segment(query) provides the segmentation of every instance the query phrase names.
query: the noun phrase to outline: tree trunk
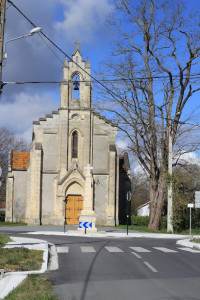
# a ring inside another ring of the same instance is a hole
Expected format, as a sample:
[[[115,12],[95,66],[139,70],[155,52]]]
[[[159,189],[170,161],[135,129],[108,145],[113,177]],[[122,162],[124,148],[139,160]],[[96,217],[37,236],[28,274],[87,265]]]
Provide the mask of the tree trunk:
[[[150,204],[151,202],[150,211],[150,220],[148,228],[153,230],[158,231],[160,227],[160,224],[162,216],[162,212],[164,203],[166,186],[165,178],[164,177],[163,172],[161,172],[159,177],[158,180],[155,180],[151,179],[150,184]]]

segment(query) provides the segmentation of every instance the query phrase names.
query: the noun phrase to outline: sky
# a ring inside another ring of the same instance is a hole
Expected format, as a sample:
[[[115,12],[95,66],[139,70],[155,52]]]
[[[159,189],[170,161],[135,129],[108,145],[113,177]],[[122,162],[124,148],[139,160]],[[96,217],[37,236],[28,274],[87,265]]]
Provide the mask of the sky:
[[[112,12],[113,6],[109,0],[102,0],[98,1],[92,0],[26,0],[13,0],[14,4],[37,26],[41,27],[44,33],[52,39],[67,55],[71,56],[76,47],[74,43],[78,39],[80,43],[79,47],[85,61],[89,55],[93,75],[98,66],[99,62],[105,58],[113,34],[111,29],[106,28],[105,22],[108,15]],[[33,85],[8,85],[4,86],[0,101],[0,127],[5,127],[14,133],[18,138],[25,138],[30,144],[32,135],[32,121],[44,116],[53,110],[57,110],[59,106],[60,96],[59,84],[37,84]],[[8,56],[7,60],[3,62],[2,81],[7,82],[40,81],[62,81],[62,68],[65,56],[61,53],[39,34],[35,34],[34,36],[21,39],[8,43],[6,49]],[[4,43],[10,39],[27,34],[33,28],[18,11],[7,3],[5,31]]]
[[[25,0],[13,0],[14,4],[37,26],[41,27],[44,33],[48,36],[66,53],[71,56],[75,49],[74,41],[79,40],[80,44],[79,48],[85,60],[89,56],[92,69],[92,75],[96,76],[99,64],[108,57],[115,34],[111,27],[106,26],[106,21],[108,17],[113,11],[113,7],[112,0]],[[37,120],[54,110],[58,109],[60,100],[59,89],[59,84],[15,85],[5,85],[2,94],[0,97],[0,127],[5,127],[14,133],[16,137],[23,138],[29,143],[31,142],[32,132],[32,122]],[[33,36],[8,43],[7,49],[8,59],[4,61],[2,81],[11,82],[36,81],[62,81],[62,68],[64,60],[64,56],[38,33]],[[27,34],[33,28],[18,11],[7,2],[5,33],[5,42],[13,38]],[[186,7],[191,13],[193,9],[200,9],[200,0],[190,0],[189,2],[185,0]],[[119,145],[123,146],[123,141],[119,141]]]

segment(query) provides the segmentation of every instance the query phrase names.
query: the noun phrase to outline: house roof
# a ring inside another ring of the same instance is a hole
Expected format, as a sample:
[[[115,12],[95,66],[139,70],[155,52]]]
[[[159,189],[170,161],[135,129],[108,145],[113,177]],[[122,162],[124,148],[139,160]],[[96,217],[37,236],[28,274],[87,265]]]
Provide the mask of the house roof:
[[[138,207],[137,206],[137,210],[142,208],[150,204],[150,201],[147,202],[143,204]]]
[[[15,169],[27,169],[29,164],[30,158],[30,153],[28,152],[13,152],[12,163],[12,168]]]

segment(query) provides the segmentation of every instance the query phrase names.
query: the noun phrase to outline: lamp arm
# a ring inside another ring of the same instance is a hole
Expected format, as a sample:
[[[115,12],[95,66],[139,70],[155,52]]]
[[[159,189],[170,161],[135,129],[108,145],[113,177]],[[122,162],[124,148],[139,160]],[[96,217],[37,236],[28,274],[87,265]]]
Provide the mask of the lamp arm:
[[[32,36],[32,34],[28,34],[26,35],[25,35],[15,38],[8,40],[5,44],[4,49],[4,53],[6,53],[6,48],[8,43],[12,41],[24,38],[31,36]]]

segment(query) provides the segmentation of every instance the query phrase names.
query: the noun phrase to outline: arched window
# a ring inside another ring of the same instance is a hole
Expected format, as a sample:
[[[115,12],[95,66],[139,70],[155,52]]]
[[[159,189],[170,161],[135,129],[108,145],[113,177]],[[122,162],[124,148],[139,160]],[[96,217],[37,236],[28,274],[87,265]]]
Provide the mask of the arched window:
[[[78,135],[77,131],[74,131],[72,134],[72,158],[78,158]]]

